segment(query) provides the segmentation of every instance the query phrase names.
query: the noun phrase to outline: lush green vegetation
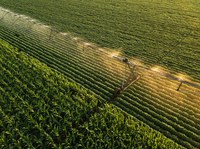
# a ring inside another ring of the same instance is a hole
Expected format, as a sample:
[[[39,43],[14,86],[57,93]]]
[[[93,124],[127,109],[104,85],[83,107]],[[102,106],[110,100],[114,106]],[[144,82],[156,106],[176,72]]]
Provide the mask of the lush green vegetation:
[[[97,105],[97,97],[93,93],[66,79],[66,77],[51,69],[36,59],[29,56],[23,52],[20,52],[5,42],[0,40],[0,109],[0,148],[88,148],[167,148],[172,148],[176,149],[181,147],[158,132],[156,132],[140,122],[128,116],[117,108],[107,104],[99,108],[98,112],[91,115],[87,114]]]
[[[14,1],[8,0],[1,0],[0,5],[20,13],[29,15],[46,23],[53,26],[62,31],[69,31],[90,41],[100,45],[114,48],[118,48],[122,47],[124,54],[142,59],[145,63],[155,65],[162,65],[176,72],[184,72],[193,77],[196,81],[200,81],[200,69],[199,65],[200,53],[200,10],[199,12],[200,3],[195,0],[186,1],[178,0],[174,2],[166,0],[161,3],[157,0],[149,1],[142,0],[138,1],[130,0],[125,1],[119,0],[111,1],[107,2],[99,0],[89,1],[91,0],[59,0],[59,2],[51,0],[31,0],[27,1],[23,0]],[[31,55],[55,69],[99,95],[99,99],[110,99],[115,89],[121,85],[122,80],[124,80],[124,67],[114,61],[106,55],[94,49],[90,48],[84,51],[69,37],[55,34],[53,39],[49,40],[50,31],[48,29],[38,25],[31,26],[27,20],[20,19],[15,22],[16,17],[7,15],[8,18],[0,19],[0,37],[22,50]],[[188,148],[200,147],[200,115],[199,104],[200,96],[196,93],[194,88],[185,87],[182,92],[176,92],[177,82],[172,82],[148,73],[133,85],[119,98],[113,103],[125,111],[141,120],[153,128],[161,132],[170,138]],[[164,55],[163,61],[158,61]]]
[[[118,62],[112,58],[109,51],[103,52],[96,47],[83,49],[83,45],[73,39],[75,38],[70,35],[65,35],[55,32],[53,37],[49,38],[51,33],[50,29],[40,23],[34,22],[29,19],[22,17],[19,18],[16,14],[10,13],[0,21],[0,34],[1,38],[7,41],[21,50],[36,58],[62,73],[66,76],[83,85],[97,94],[101,100],[109,100],[112,96],[116,88],[120,86],[122,81],[126,78],[128,72],[125,68],[123,64]],[[177,82],[175,81],[170,81],[151,73],[146,72],[140,80],[129,88],[122,96],[115,101],[113,103],[128,113],[129,113],[141,120],[153,128],[160,131],[166,136],[174,140],[185,147],[189,148],[200,147],[200,129],[199,124],[200,124],[199,95],[190,91],[195,89],[183,85],[183,91],[187,92],[176,92]]]
[[[92,0],[61,0],[57,1],[51,0],[20,0],[16,1],[12,0],[1,0],[0,5],[20,13],[28,15],[54,26],[60,30],[73,32],[91,41],[104,46],[116,48],[122,48],[124,53],[141,59],[148,63],[153,64],[158,63],[173,70],[180,72],[184,72],[196,79],[200,80],[200,71],[199,64],[200,54],[199,50],[200,44],[200,4],[198,0],[178,0],[174,1],[166,0],[162,1],[158,0],[125,0],[127,1],[120,0],[108,1],[96,0],[90,1]],[[157,62],[163,55],[167,56],[161,61]],[[172,50],[169,54],[165,53]]]

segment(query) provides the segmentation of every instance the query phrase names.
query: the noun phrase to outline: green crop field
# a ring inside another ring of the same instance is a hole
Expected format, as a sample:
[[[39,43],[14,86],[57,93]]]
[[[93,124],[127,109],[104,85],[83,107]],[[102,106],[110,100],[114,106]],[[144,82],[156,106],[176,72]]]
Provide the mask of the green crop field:
[[[68,81],[66,77],[51,69],[37,60],[29,56],[25,52],[20,52],[7,43],[0,40],[0,78],[1,76],[0,85],[0,148],[83,148],[111,148],[115,147],[120,148],[130,148],[134,147],[141,148],[157,148],[158,146],[161,148],[182,148],[179,145],[168,139],[161,134],[149,128],[149,127],[126,115],[116,108],[107,104],[100,108],[98,112],[93,115],[89,116],[89,114],[97,104],[98,98],[91,92],[74,83]]]
[[[82,1],[74,0],[60,0],[59,2],[51,0],[31,0],[27,1],[23,0],[14,1],[8,0],[0,0],[0,38],[6,41],[20,50],[32,56],[79,84],[92,91],[99,100],[113,104],[127,113],[131,115],[183,146],[189,148],[200,148],[200,88],[199,90],[200,76],[200,3],[196,0],[187,1],[177,0],[176,2],[166,0],[162,1],[156,0],[151,1],[145,0],[138,1],[132,0],[123,1],[119,0],[111,1],[107,2],[98,0],[91,1],[87,0]],[[113,56],[128,57],[131,62],[138,64],[149,69],[138,68],[133,71],[140,77],[124,90],[116,97],[116,89],[123,87],[130,79],[131,73],[128,66],[122,62],[117,61]],[[108,114],[104,111],[114,108],[106,105],[100,113],[93,114],[91,119],[95,121],[101,119],[101,116]],[[196,84],[192,86],[183,83],[179,91],[176,90],[182,80]],[[101,146],[101,143],[92,145],[92,141],[88,144],[94,147]],[[166,77],[158,74],[173,74]],[[88,122],[83,127],[89,127],[90,123]],[[173,78],[179,78],[180,80],[173,80]],[[115,125],[115,119],[112,123]]]
[[[141,59],[145,61],[146,63],[157,64],[159,59],[168,51],[173,50],[158,63],[164,66],[175,71],[184,72],[196,79],[200,79],[200,70],[199,66],[200,60],[200,54],[199,50],[200,44],[200,4],[198,0],[178,0],[174,1],[166,0],[162,1],[158,0],[138,0],[140,1],[132,0],[126,0],[126,2],[119,0],[113,0],[106,2],[99,0],[81,0],[59,0],[59,2],[51,0],[20,0],[16,1],[10,0],[1,0],[0,5],[20,13],[29,15],[37,19],[39,19],[53,26],[62,31],[69,31],[78,34],[78,35],[103,46],[115,48],[122,48],[122,52]]]

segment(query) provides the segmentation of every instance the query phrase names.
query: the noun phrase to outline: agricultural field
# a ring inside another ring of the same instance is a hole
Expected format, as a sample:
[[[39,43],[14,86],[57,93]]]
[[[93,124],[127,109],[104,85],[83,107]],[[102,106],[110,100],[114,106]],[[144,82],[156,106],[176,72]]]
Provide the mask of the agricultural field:
[[[161,148],[183,148],[160,133],[150,128],[144,124],[132,118],[115,107],[106,103],[101,107],[97,107],[98,99],[100,103],[102,101],[90,91],[70,81],[64,76],[56,71],[51,69],[36,59],[29,56],[25,53],[19,51],[4,41],[0,40],[0,96],[0,148],[84,148],[111,148],[115,147],[120,148],[130,148],[134,147],[139,148],[157,148],[158,146]],[[92,115],[88,114],[93,111],[95,107],[99,109],[97,112]]]
[[[198,0],[178,0],[174,1],[166,0],[161,1],[159,0],[126,0],[126,2],[119,0],[104,1],[100,0],[81,0],[59,0],[59,2],[51,0],[20,0],[16,1],[10,0],[1,0],[0,5],[19,13],[25,14],[31,16],[57,28],[60,31],[68,31],[76,34],[90,41],[98,44],[104,47],[108,47],[118,49],[122,49],[121,51],[126,54],[140,59],[149,64],[158,64],[175,71],[179,72],[183,72],[196,79],[200,80],[200,70],[199,66],[200,62],[200,54],[199,50],[200,44],[200,4]]]
[[[22,0],[11,2],[8,0],[1,0],[0,5],[12,11],[0,7],[0,38],[6,41],[19,49],[44,63],[55,70],[95,93],[95,95],[100,101],[112,103],[119,108],[163,134],[177,143],[187,148],[200,148],[200,91],[199,87],[200,79],[200,48],[199,2],[194,0],[190,1],[179,1],[173,2],[165,0],[161,4],[158,0],[150,1],[135,1],[127,0],[125,3],[120,0],[105,2],[97,0],[91,1],[87,0],[83,1],[72,0],[66,1],[62,0],[58,2],[45,0],[27,1]],[[130,61],[142,67],[138,67],[134,71],[139,77],[126,88],[126,86],[121,94],[116,94],[116,89],[120,88],[130,80],[131,73],[128,66],[124,63],[115,59],[116,56],[121,57],[128,57]],[[191,82],[196,85],[191,86],[183,83],[179,91],[176,90],[180,83],[180,80]],[[101,109],[104,114],[106,108],[110,109],[110,105]],[[96,113],[96,120],[103,115]],[[166,74],[165,77],[158,74]],[[180,78],[174,80],[169,78]]]

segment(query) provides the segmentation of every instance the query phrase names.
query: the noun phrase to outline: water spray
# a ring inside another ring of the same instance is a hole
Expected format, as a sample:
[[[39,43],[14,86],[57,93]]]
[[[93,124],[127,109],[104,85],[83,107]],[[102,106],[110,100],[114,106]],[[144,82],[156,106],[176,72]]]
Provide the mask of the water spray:
[[[121,62],[126,64],[129,68],[132,74],[136,74],[136,68],[142,68],[142,70],[150,71],[166,78],[170,80],[176,81],[180,82],[180,83],[177,89],[175,90],[180,91],[181,88],[183,84],[185,84],[195,88],[200,89],[200,85],[194,82],[192,82],[188,80],[182,75],[175,76],[175,75],[168,73],[165,72],[159,69],[159,67],[150,67],[139,65],[128,60],[128,58],[119,57],[115,55],[114,54],[113,58]],[[137,72],[137,76],[138,74],[141,78],[141,74],[140,76]]]
[[[92,46],[90,43],[84,42],[83,45],[82,49],[84,52],[85,48]]]
[[[18,16],[13,22],[11,25],[12,28],[20,18],[20,16]]]
[[[4,17],[10,12],[5,12],[5,13],[0,19],[0,21],[4,19]]]

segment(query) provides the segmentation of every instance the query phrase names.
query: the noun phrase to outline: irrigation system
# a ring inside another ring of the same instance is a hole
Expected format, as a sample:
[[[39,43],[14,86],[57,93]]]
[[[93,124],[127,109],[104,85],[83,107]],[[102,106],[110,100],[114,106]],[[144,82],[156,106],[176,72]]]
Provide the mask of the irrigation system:
[[[143,74],[141,74],[140,75],[139,70],[143,70],[140,72],[147,71],[152,72],[164,77],[170,80],[177,81],[179,82],[179,84],[176,90],[179,91],[180,91],[181,87],[185,84],[192,87],[199,89],[200,89],[200,85],[194,82],[188,81],[189,80],[184,80],[183,78],[175,76],[169,73],[163,72],[156,70],[150,68],[152,67],[149,67],[142,65],[137,64],[131,61],[126,57],[121,57],[117,55],[113,55],[112,58],[126,65],[129,69],[129,73],[130,73],[127,78],[124,79],[120,87],[118,87],[115,91],[113,95],[113,98],[116,98],[118,96],[125,90],[134,83],[141,78]],[[16,14],[11,12],[4,9],[0,11],[3,11],[2,16],[0,19],[0,21],[2,21],[6,15],[10,13],[14,17],[12,21],[11,26],[12,27],[16,24],[19,19],[22,18],[28,20],[29,24],[27,25],[27,29],[25,29],[25,31],[29,31],[35,24],[39,24],[36,22],[31,20],[30,21],[28,17],[21,15]],[[85,51],[85,49],[89,48],[94,49],[98,49],[99,51],[97,52],[105,52],[106,55],[106,50],[99,50],[102,48],[99,48],[96,46],[90,43],[88,43],[79,38],[75,37],[73,37],[72,40],[76,43],[82,46],[82,50]],[[49,32],[48,39],[53,42],[59,32],[55,29],[45,25],[41,24],[41,26],[42,26],[49,29]],[[179,42],[174,45],[174,48],[171,49],[167,52],[161,57],[159,58],[157,62],[159,63],[161,61],[174,50],[177,46],[181,44],[184,39],[192,32],[190,31],[189,33],[184,36],[183,37]]]
[[[199,85],[196,83],[185,80],[183,78],[179,77],[177,77],[169,73],[167,73],[151,69],[151,67],[144,66],[140,65],[138,65],[135,63],[129,61],[128,58],[123,57],[113,56],[113,58],[121,62],[127,64],[130,69],[130,71],[133,71],[133,67],[135,69],[138,67],[140,67],[148,71],[151,71],[158,74],[158,75],[163,76],[171,80],[177,81],[180,82],[179,87],[178,85],[177,91],[179,91],[182,85],[185,84],[189,85],[190,86],[195,88],[200,89],[200,85]]]

